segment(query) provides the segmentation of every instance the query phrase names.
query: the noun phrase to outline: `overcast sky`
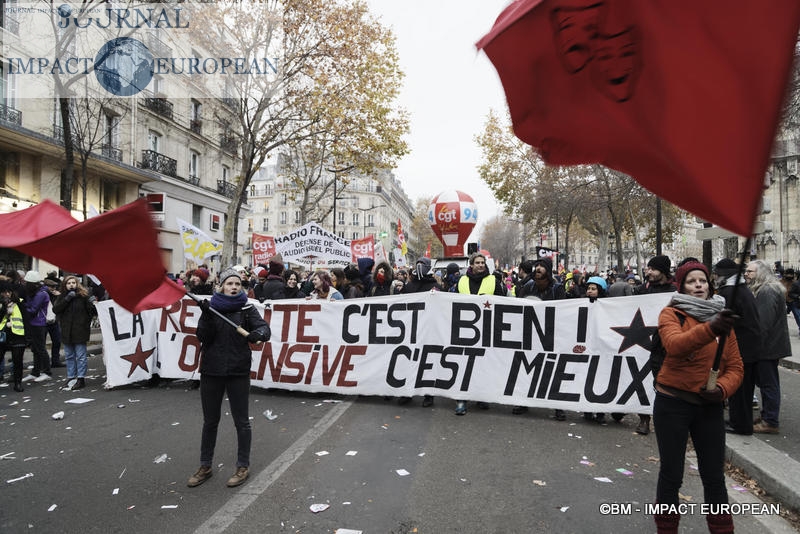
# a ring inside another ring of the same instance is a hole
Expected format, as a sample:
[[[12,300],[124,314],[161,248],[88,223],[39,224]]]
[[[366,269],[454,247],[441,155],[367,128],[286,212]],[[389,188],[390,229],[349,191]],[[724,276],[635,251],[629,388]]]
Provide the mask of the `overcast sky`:
[[[396,36],[401,68],[405,74],[404,85],[398,103],[410,112],[411,131],[407,139],[411,152],[400,161],[395,173],[412,200],[422,197],[431,197],[446,189],[460,190],[472,196],[478,204],[479,221],[476,228],[501,211],[489,189],[478,176],[477,167],[480,161],[480,151],[473,137],[480,133],[490,107],[505,112],[506,105],[502,88],[496,72],[484,53],[476,51],[475,42],[490,30],[497,16],[509,2],[500,0],[367,0],[370,10],[383,24],[392,28]],[[478,240],[474,231],[469,241]]]

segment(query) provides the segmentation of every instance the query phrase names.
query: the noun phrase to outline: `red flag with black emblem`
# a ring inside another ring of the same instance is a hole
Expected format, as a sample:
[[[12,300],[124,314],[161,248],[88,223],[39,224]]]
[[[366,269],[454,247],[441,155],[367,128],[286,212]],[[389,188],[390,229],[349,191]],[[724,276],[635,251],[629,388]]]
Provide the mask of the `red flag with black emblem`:
[[[664,0],[517,0],[500,15],[491,31],[476,45],[484,50],[500,74],[517,137],[538,149],[547,163],[564,165],[600,163],[628,174],[653,193],[713,223],[744,236],[752,233],[791,67],[800,21],[800,3],[796,0],[772,0],[766,3],[749,0],[707,0],[692,2]]]

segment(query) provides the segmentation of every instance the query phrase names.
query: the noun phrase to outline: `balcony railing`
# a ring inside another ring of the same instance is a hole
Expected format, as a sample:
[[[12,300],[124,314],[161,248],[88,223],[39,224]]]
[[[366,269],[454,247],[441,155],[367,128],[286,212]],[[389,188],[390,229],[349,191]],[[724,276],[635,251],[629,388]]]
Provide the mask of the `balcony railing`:
[[[238,149],[238,143],[236,139],[231,135],[222,135],[220,138],[220,145],[223,150],[230,153],[236,153]]]
[[[64,130],[63,126],[59,125],[53,125],[53,138],[59,141],[64,142]],[[80,136],[73,130],[71,133],[73,145],[78,147],[82,147]]]
[[[103,145],[101,148],[101,154],[106,157],[121,162],[122,160],[122,150],[114,147],[110,145]]]
[[[223,180],[217,180],[217,192],[228,198],[233,199],[235,198],[236,190],[236,185],[230,182]],[[245,203],[247,201],[248,195],[246,191],[243,191],[242,195],[242,199]]]
[[[191,174],[190,174],[186,180],[188,182],[193,185],[198,185],[200,184],[200,180],[199,176]]]
[[[153,33],[148,33],[147,46],[155,58],[169,58],[172,54],[172,50],[170,46],[165,43],[160,39]]]
[[[168,157],[152,150],[142,150],[142,160],[139,164],[139,168],[152,170],[168,176],[177,177],[177,160]]]
[[[202,134],[202,120],[198,119],[194,119],[190,120],[190,130],[195,133],[199,135]]]
[[[165,98],[147,97],[144,100],[145,107],[150,110],[168,119],[173,119],[173,104]]]
[[[22,120],[22,112],[12,107],[0,104],[0,120],[7,122],[14,123],[21,126]]]

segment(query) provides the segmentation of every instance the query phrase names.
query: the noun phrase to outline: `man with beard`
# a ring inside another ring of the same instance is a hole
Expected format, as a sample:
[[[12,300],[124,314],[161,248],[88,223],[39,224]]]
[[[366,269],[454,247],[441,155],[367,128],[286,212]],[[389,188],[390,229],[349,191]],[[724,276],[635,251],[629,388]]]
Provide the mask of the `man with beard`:
[[[520,274],[531,272],[521,282],[521,286],[517,290],[517,298],[530,298],[543,301],[560,300],[567,298],[563,285],[557,283],[552,274],[552,261],[548,256],[531,262],[526,260],[519,265]],[[524,406],[515,406],[512,410],[512,414],[519,415],[527,412],[528,408]],[[556,408],[554,416],[557,421],[564,421],[566,417],[564,411]]]
[[[495,276],[489,272],[485,255],[478,253],[473,253],[469,259],[469,266],[465,274],[461,276],[457,284],[458,292],[462,294],[493,295],[505,296],[507,291],[502,278]],[[457,405],[455,411],[455,415],[462,415],[466,414],[466,401],[457,401]],[[488,404],[484,402],[477,402],[479,409],[488,409]]]

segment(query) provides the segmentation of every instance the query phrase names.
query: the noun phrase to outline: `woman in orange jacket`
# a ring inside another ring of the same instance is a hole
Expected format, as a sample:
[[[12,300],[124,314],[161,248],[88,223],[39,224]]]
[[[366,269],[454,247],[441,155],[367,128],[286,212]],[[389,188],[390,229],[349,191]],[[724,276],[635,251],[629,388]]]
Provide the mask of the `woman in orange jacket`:
[[[654,517],[659,533],[677,532],[680,516],[677,510],[679,489],[682,483],[688,437],[691,436],[698,460],[698,467],[704,489],[704,501],[711,506],[706,518],[710,533],[733,532],[732,516],[717,505],[728,502],[724,476],[725,446],[725,432],[723,400],[733,394],[742,382],[743,366],[733,327],[735,316],[725,306],[725,299],[713,293],[707,268],[701,263],[691,261],[678,268],[675,276],[678,292],[659,316],[659,332],[666,354],[657,378],[653,416],[660,456],[660,466],[656,497],[660,507]],[[706,386],[718,346],[718,337],[727,335],[715,388],[708,390]]]

